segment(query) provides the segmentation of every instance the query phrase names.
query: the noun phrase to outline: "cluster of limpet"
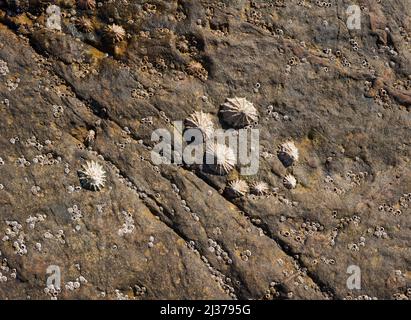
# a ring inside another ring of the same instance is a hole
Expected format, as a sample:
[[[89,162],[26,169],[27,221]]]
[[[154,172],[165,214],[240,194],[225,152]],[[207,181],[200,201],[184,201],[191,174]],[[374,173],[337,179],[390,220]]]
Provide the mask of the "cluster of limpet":
[[[94,161],[87,161],[86,164],[82,165],[82,170],[79,170],[78,173],[81,184],[86,188],[95,191],[99,191],[104,187],[106,179],[106,173],[102,166],[98,163]]]
[[[212,169],[212,171],[220,175],[228,174],[235,166],[237,159],[233,149],[223,144],[213,142],[211,143],[207,143],[206,152],[206,163],[208,167]]]
[[[107,36],[113,43],[117,43],[123,41],[126,35],[126,31],[125,30],[122,26],[114,24],[110,25],[109,25],[105,28],[105,32]]]
[[[289,167],[296,163],[299,159],[299,152],[296,146],[293,141],[289,140],[281,144],[278,148],[277,154],[279,159],[285,167]],[[297,179],[293,175],[289,173],[289,174],[285,175],[283,179],[283,185],[288,189],[292,189],[296,188],[297,184]]]
[[[249,186],[246,181],[240,179],[236,179],[229,182],[227,186],[227,194],[233,197],[240,197],[244,196],[248,193],[250,192],[255,195],[260,196],[261,196],[265,195],[269,193],[269,186],[266,182],[262,181],[257,181],[251,182]]]
[[[285,167],[287,167],[292,165],[299,160],[299,152],[293,141],[287,141],[279,146],[278,155],[278,157]]]
[[[255,124],[258,122],[258,112],[254,105],[246,99],[242,98],[235,97],[233,98],[227,98],[226,102],[221,106],[220,112],[224,121],[228,124],[235,128],[243,128],[243,127]]]
[[[192,128],[198,129],[202,132],[203,136],[204,139],[207,140],[213,137],[214,133],[214,123],[213,123],[211,115],[209,113],[205,113],[202,111],[197,111],[193,113],[189,116],[189,117],[185,119],[185,127],[189,129],[194,129]]]

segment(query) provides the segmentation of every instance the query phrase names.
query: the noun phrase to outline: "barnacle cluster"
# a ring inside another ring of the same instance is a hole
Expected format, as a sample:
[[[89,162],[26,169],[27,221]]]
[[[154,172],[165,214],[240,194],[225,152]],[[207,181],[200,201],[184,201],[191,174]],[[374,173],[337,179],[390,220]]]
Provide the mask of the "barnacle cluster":
[[[6,61],[0,59],[0,76],[4,76],[8,74],[9,73],[9,69],[7,63],[8,62],[4,62]]]
[[[118,231],[118,235],[123,236],[130,233],[135,229],[134,220],[132,214],[126,211],[122,211],[121,214],[123,217],[125,222],[124,223],[120,229]]]
[[[91,190],[96,191],[101,190],[104,186],[106,179],[106,173],[103,168],[100,164],[94,161],[87,161],[85,165],[82,166],[82,170],[78,172],[81,184],[85,187]]]
[[[200,79],[204,81],[206,81],[208,78],[208,73],[207,71],[200,62],[194,61],[193,61],[189,63],[186,68],[187,73]]]
[[[254,105],[246,99],[242,98],[235,97],[233,98],[228,98],[225,103],[221,107],[220,112],[224,121],[228,124],[235,128],[243,128],[243,127],[255,124],[258,122],[258,112]]]

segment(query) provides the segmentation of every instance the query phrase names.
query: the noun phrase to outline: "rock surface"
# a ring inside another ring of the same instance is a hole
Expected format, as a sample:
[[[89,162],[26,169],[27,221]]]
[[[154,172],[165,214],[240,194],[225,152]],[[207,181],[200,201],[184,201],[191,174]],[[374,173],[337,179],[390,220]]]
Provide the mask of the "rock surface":
[[[361,30],[349,30],[346,25],[348,1],[331,1],[329,6],[317,1],[198,1],[97,1],[97,7],[85,10],[74,1],[54,1],[62,13],[52,19],[48,1],[4,1],[0,1],[0,265],[0,299],[277,299],[411,299],[411,115],[411,3],[407,0],[361,1]],[[182,120],[195,111],[211,112],[217,126],[224,127],[218,116],[219,106],[232,96],[248,98],[260,113],[260,158],[258,175],[241,177],[249,182],[263,180],[271,187],[268,195],[232,198],[223,191],[228,182],[239,177],[238,169],[225,176],[214,175],[199,167],[180,165],[154,165],[151,159],[151,133],[159,127],[173,131],[172,121]],[[81,187],[78,172],[87,160],[96,160],[108,172],[105,187],[96,193]],[[292,139],[299,151],[299,161],[286,168],[277,156],[278,145]],[[348,266],[361,267],[361,290],[347,288]],[[57,265],[61,274],[61,291],[47,288],[48,267]],[[283,177],[290,173],[298,179],[294,190],[283,187]],[[107,27],[114,24],[124,29],[125,37],[113,35]],[[61,31],[52,29],[61,19]]]

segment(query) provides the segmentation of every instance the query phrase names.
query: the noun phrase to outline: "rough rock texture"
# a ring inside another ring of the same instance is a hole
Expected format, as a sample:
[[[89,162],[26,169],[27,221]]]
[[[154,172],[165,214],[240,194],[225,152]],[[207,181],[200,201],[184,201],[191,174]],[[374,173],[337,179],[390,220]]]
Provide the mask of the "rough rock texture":
[[[169,1],[99,1],[95,9],[83,10],[73,1],[54,1],[61,9],[61,31],[46,28],[49,1],[1,1],[0,6],[0,179],[0,299],[47,299],[56,294],[59,299],[125,299],[335,299],[376,297],[382,299],[411,298],[411,170],[410,166],[411,148],[411,4],[409,0],[375,1],[332,1],[324,7],[317,1],[213,1],[189,0]],[[245,97],[255,105],[260,115],[260,167],[257,176],[242,177],[248,181],[263,180],[271,186],[267,196],[247,196],[233,199],[222,192],[229,181],[240,176],[236,170],[227,176],[212,175],[199,167],[153,164],[150,156],[152,131],[157,128],[173,129],[169,122],[184,119],[194,111],[210,112],[219,127],[218,109],[227,97]],[[80,186],[78,171],[87,159],[99,162],[107,172],[107,183],[100,192],[89,191]],[[286,168],[277,157],[278,145],[291,138],[301,153],[297,164]],[[362,29],[348,30],[346,8],[355,2],[362,7]],[[48,266],[59,266],[61,273],[61,293],[45,291]],[[361,267],[361,290],[347,289],[347,269],[351,264]],[[106,28],[113,23],[124,28],[127,36],[116,42]],[[299,181],[296,188],[288,191],[281,180],[289,172]],[[125,225],[131,227],[128,234],[120,231]],[[89,138],[92,129],[96,139]]]

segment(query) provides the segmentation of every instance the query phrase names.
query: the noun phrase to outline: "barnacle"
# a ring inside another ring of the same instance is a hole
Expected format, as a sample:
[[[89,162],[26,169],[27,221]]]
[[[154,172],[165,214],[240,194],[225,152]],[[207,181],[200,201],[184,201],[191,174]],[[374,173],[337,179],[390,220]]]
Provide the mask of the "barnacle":
[[[208,73],[207,71],[200,62],[194,61],[193,61],[189,63],[186,68],[187,73],[193,76],[197,77],[202,80],[205,81],[208,79]]]
[[[263,195],[267,193],[268,193],[269,187],[267,183],[262,181],[255,181],[257,182],[253,182],[250,184],[250,188],[252,193],[258,195]]]
[[[296,187],[297,182],[296,178],[292,175],[290,174],[288,174],[284,177],[283,182],[284,186],[289,189],[292,189]]]
[[[299,152],[293,141],[287,141],[279,146],[278,157],[283,164],[287,167],[298,161],[299,157]]]
[[[80,29],[84,32],[88,33],[93,31],[94,29],[94,27],[90,19],[83,17],[82,17],[78,19],[77,24]]]
[[[106,180],[105,172],[102,166],[98,163],[94,161],[87,161],[85,165],[82,166],[82,170],[79,170],[78,172],[81,184],[85,187],[94,191],[99,191],[103,188]]]
[[[229,97],[226,101],[221,107],[220,111],[222,115],[223,120],[228,124],[235,128],[239,128],[247,126],[258,122],[258,112],[252,103],[244,98],[235,97],[231,99]]]
[[[107,35],[114,43],[122,41],[126,35],[126,32],[123,27],[115,24],[111,24],[113,25],[108,25],[105,30],[105,31]]]
[[[202,133],[205,139],[209,139],[213,136],[214,132],[214,125],[212,121],[211,115],[209,113],[205,113],[201,111],[199,112],[198,113],[197,111],[193,113],[185,120],[185,124],[186,128],[195,128],[199,129]]]
[[[236,163],[236,156],[233,149],[223,144],[213,142],[207,144],[206,153],[206,162],[212,170],[216,173],[221,175],[226,174],[231,171],[234,167]]]
[[[237,197],[243,196],[248,193],[249,189],[248,185],[246,181],[239,179],[235,179],[237,180],[230,181],[228,185],[228,190],[231,195]]]
[[[95,9],[96,5],[96,1],[94,0],[77,0],[77,4],[79,8],[87,10],[91,10]]]

